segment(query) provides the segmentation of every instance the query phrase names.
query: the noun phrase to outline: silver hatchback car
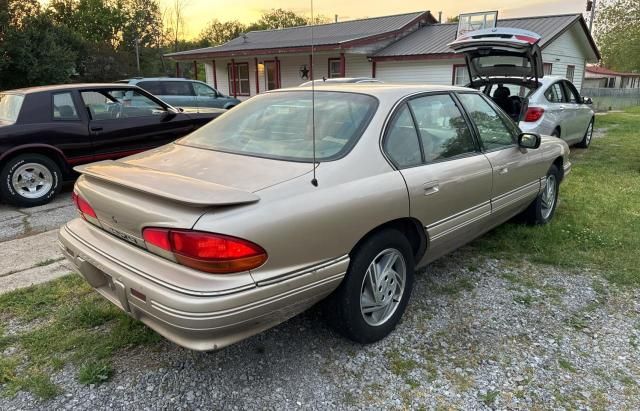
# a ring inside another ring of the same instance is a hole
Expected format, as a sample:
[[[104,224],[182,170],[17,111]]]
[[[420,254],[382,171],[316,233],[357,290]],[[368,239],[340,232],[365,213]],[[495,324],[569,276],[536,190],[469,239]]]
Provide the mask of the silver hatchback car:
[[[570,145],[586,148],[591,142],[595,117],[590,98],[582,97],[574,85],[567,79],[557,76],[545,76],[539,43],[540,38],[538,34],[520,29],[504,28],[494,28],[474,31],[463,36],[450,44],[455,51],[465,55],[471,81],[469,87],[481,90],[485,95],[490,96],[497,105],[517,123],[522,131],[538,133],[562,138]]]

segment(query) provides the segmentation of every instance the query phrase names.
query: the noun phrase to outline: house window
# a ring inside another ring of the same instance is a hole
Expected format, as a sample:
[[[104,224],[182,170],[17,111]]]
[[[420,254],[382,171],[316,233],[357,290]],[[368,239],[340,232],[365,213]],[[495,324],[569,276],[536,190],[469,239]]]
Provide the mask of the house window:
[[[543,71],[544,75],[551,75],[552,73],[552,63],[543,63]]]
[[[233,64],[228,64],[228,74],[229,90],[230,94],[239,95],[243,95],[247,96],[250,95],[250,89],[249,68],[248,63],[237,63]],[[232,68],[235,67],[235,73],[233,73]],[[235,85],[234,82],[234,76],[235,78]]]
[[[273,61],[264,61],[264,70],[266,90],[271,90],[279,88],[279,80],[278,65],[276,61],[272,60]]]
[[[459,85],[463,86],[470,83],[469,73],[466,64],[453,64],[453,78],[452,85]]]
[[[566,75],[566,79],[572,82],[574,81],[574,77],[575,67],[574,65],[569,65],[567,66]]]
[[[341,62],[340,58],[329,58],[328,61],[328,77],[331,78],[335,78],[342,77],[341,68]]]
[[[612,78],[609,78],[607,87],[610,88],[615,88],[615,84],[616,80],[615,77],[610,77]]]

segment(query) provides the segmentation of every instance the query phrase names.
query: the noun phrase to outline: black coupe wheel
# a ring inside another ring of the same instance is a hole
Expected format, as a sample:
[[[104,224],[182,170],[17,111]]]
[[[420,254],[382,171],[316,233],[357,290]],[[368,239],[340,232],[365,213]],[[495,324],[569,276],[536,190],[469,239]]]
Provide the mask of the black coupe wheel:
[[[560,179],[559,176],[559,172],[556,166],[552,165],[547,173],[545,185],[542,191],[524,213],[525,220],[530,224],[541,225],[548,223],[553,218],[557,205]]]
[[[395,328],[405,310],[410,297],[414,278],[414,260],[410,244],[404,235],[397,230],[390,229],[379,232],[368,239],[352,254],[347,275],[340,286],[324,304],[331,323],[340,333],[359,343],[372,343],[385,337]]]
[[[30,207],[45,204],[52,200],[60,190],[61,186],[61,174],[60,169],[56,163],[48,157],[38,154],[22,154],[8,161],[5,165],[0,173],[0,179],[1,183],[0,190],[3,199],[10,204],[21,207]]]

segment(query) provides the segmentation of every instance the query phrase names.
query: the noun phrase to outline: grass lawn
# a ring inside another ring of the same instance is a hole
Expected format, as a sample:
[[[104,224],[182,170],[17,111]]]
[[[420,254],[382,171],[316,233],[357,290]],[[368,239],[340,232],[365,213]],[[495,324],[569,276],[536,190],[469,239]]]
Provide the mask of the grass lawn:
[[[560,190],[560,202],[553,221],[546,226],[534,227],[511,223],[502,226],[472,243],[472,247],[490,256],[516,260],[526,259],[530,261],[574,268],[593,268],[603,272],[608,280],[619,285],[640,285],[640,107],[635,107],[622,113],[611,113],[596,117],[596,127],[606,129],[605,137],[593,140],[589,149],[572,148],[570,158],[573,164],[573,171],[562,184]]]
[[[18,334],[8,334],[0,325],[0,353],[17,344],[19,349],[0,357],[0,386],[5,386],[1,393],[9,396],[21,390],[30,391],[42,398],[51,398],[61,391],[49,378],[53,371],[61,370],[68,363],[78,366],[77,378],[80,383],[87,384],[98,383],[108,380],[112,373],[111,360],[114,353],[123,348],[160,341],[161,337],[141,323],[130,318],[98,294],[79,275],[71,275],[48,283],[0,295],[0,324],[6,324],[10,321],[15,322],[11,328],[25,329]]]
[[[640,107],[623,113],[610,114],[598,117],[596,126],[607,129],[606,137],[594,140],[589,150],[574,149],[571,155],[573,172],[561,187],[561,200],[552,224],[540,227],[506,224],[472,243],[471,247],[488,256],[517,260],[526,259],[530,261],[576,268],[591,267],[600,271],[614,284],[640,286],[640,131]],[[156,344],[162,338],[140,323],[131,319],[96,293],[79,276],[73,275],[42,285],[0,295],[0,351],[5,353],[0,359],[0,394],[11,395],[22,390],[30,391],[42,398],[51,398],[61,391],[48,377],[68,364],[76,365],[78,382],[85,384],[99,383],[108,380],[113,372],[111,363],[114,353],[127,347]],[[440,290],[454,295],[456,288]],[[408,365],[397,361],[396,366],[402,368]]]

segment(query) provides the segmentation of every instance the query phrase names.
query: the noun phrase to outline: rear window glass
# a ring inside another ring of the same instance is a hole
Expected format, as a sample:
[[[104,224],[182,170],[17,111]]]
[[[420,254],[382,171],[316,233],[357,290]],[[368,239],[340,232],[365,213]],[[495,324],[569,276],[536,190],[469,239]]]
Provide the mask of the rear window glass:
[[[162,85],[160,82],[154,81],[146,81],[144,82],[140,82],[136,84],[138,86],[142,88],[152,94],[158,95],[162,95],[163,91],[162,90]]]
[[[0,93],[0,121],[15,122],[19,115],[22,104],[24,99],[24,95],[12,94],[8,94]]]
[[[163,95],[180,96],[190,96],[195,95],[192,88],[190,82],[184,81],[180,82],[176,81],[171,81],[167,82],[163,82]]]
[[[296,91],[294,92],[281,92],[257,96],[228,112],[181,140],[181,144],[227,152],[270,158],[297,161],[313,161],[312,93],[308,91]],[[315,93],[315,134],[316,156],[317,160],[328,160],[339,158],[351,149],[370,121],[377,107],[377,98],[362,94],[324,91]]]

